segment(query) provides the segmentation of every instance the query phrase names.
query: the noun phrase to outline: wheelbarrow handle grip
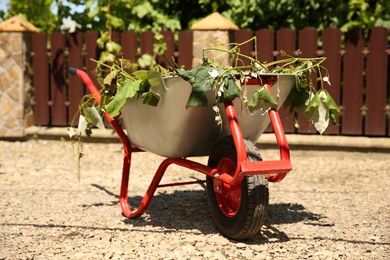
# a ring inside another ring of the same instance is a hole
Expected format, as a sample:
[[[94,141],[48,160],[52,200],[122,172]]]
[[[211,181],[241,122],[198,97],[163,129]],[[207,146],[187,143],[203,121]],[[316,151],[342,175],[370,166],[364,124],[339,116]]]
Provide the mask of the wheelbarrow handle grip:
[[[72,67],[68,69],[68,72],[71,74],[76,75],[78,69]]]

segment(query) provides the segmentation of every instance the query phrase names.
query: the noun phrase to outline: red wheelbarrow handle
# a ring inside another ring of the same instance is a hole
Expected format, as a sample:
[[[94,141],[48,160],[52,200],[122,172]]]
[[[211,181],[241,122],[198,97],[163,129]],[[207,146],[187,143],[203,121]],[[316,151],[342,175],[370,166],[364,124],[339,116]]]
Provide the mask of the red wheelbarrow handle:
[[[291,171],[292,167],[290,157],[289,147],[282,123],[281,122],[278,111],[274,109],[270,109],[268,112],[270,119],[271,125],[274,131],[279,149],[280,159],[278,160],[256,161],[257,162],[248,161],[245,147],[237,116],[232,102],[225,102],[225,112],[229,122],[237,153],[237,167],[234,177],[226,173],[222,173],[218,178],[225,183],[232,184],[238,181],[241,181],[243,177],[249,175],[266,174],[269,182],[278,182],[284,179],[287,173]],[[264,84],[271,93],[271,87],[269,83]]]
[[[84,83],[89,91],[93,96],[95,100],[99,105],[101,101],[101,96],[99,91],[95,85],[94,84],[92,80],[87,73],[81,70],[74,68],[69,68],[68,71],[71,74],[76,75],[81,78]]]
[[[93,96],[93,97],[98,104],[100,104],[101,100],[101,96],[99,91],[87,73],[81,70],[74,68],[69,68],[68,70],[70,74],[76,75],[81,78],[84,83],[89,91]],[[131,148],[130,142],[119,123],[118,124],[117,118],[112,118],[106,111],[104,114],[105,117],[112,126],[118,135],[121,141],[124,145],[126,150],[126,148],[132,149]]]

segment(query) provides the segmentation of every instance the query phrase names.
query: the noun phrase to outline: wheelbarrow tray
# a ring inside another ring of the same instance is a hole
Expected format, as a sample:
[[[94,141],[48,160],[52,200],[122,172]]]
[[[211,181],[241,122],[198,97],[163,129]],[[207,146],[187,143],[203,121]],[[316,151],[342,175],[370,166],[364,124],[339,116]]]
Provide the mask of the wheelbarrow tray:
[[[141,100],[135,98],[129,99],[121,111],[126,132],[131,144],[135,147],[165,157],[175,158],[180,157],[203,156],[209,155],[211,150],[216,143],[226,136],[231,135],[223,104],[219,104],[220,113],[222,117],[222,126],[217,124],[215,118],[216,114],[212,107],[216,98],[212,89],[206,93],[208,100],[208,107],[193,107],[186,109],[186,105],[192,89],[191,84],[179,77],[168,77],[164,79],[166,90],[160,92],[161,98],[156,107],[143,104]],[[268,113],[261,111],[250,112],[242,107],[240,98],[236,98],[233,102],[244,138],[256,142],[270,123]],[[273,77],[277,80],[271,87],[273,95],[278,102],[278,109],[280,108],[296,83],[295,75],[277,74],[262,74],[261,79]],[[247,96],[249,101],[260,84],[260,80],[252,78],[241,84],[241,88],[247,88]]]

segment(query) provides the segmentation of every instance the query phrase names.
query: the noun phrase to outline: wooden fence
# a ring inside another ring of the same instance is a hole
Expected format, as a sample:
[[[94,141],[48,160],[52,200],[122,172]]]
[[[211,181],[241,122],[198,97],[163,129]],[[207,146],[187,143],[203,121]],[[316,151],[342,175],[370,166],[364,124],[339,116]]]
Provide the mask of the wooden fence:
[[[343,112],[339,126],[332,126],[324,133],[332,135],[347,135],[390,136],[390,112],[389,61],[390,53],[388,39],[388,29],[380,27],[372,27],[369,39],[364,39],[361,30],[353,30],[343,35],[338,28],[328,28],[320,32],[312,28],[308,28],[298,31],[287,29],[275,31],[263,29],[254,32],[245,30],[235,31],[234,36],[234,42],[242,42],[256,35],[258,56],[260,61],[270,61],[280,58],[280,50],[284,50],[287,54],[297,55],[299,49],[302,57],[312,57],[323,56],[327,58],[325,66],[329,71],[332,85],[327,87],[329,91],[341,107]],[[86,91],[80,79],[69,75],[66,71],[68,67],[82,68],[92,75],[96,64],[89,59],[98,57],[99,52],[96,42],[99,34],[95,32],[66,34],[55,32],[50,35],[50,40],[45,33],[34,33],[32,58],[33,62],[33,85],[35,90],[34,111],[36,124],[44,126],[67,126],[71,124],[73,118],[77,111],[80,99]],[[114,33],[114,40],[122,45],[122,56],[133,61],[145,53],[153,54],[153,32],[147,32],[139,34],[131,32]],[[164,32],[164,38],[167,44],[166,57],[175,57],[177,64],[188,68],[192,66],[192,49],[193,35],[191,31],[183,31],[178,34],[178,41],[175,42],[173,32]],[[280,112],[286,133],[315,134],[315,129],[303,118],[298,118],[299,130],[294,127],[294,116],[282,108]],[[240,50],[245,54],[254,55],[254,46],[247,45]],[[318,47],[318,42],[322,42],[322,46]],[[159,59],[163,65],[165,59]]]

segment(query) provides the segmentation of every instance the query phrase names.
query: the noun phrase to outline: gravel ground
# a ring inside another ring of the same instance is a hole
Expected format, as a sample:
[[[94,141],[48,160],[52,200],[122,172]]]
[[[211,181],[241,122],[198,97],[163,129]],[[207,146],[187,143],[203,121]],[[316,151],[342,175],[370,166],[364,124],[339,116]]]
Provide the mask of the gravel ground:
[[[282,182],[270,184],[270,203],[267,221],[260,235],[246,241],[237,242],[223,237],[215,227],[208,208],[206,193],[202,184],[159,189],[146,213],[140,218],[133,220],[125,219],[121,214],[118,201],[122,163],[122,146],[117,143],[88,143],[84,145],[85,155],[82,161],[80,183],[77,176],[77,164],[75,148],[70,142],[60,141],[32,140],[25,142],[12,142],[0,141],[1,154],[0,159],[0,259],[310,259],[390,259],[390,155],[383,153],[366,153],[358,152],[293,150],[291,154],[294,169]],[[133,204],[140,200],[161,158],[147,153],[134,155],[129,198]],[[169,168],[163,182],[203,179],[204,175],[173,166]],[[277,150],[267,149],[262,151],[263,159],[271,159],[277,156]],[[196,160],[206,163],[207,158],[196,158]]]

